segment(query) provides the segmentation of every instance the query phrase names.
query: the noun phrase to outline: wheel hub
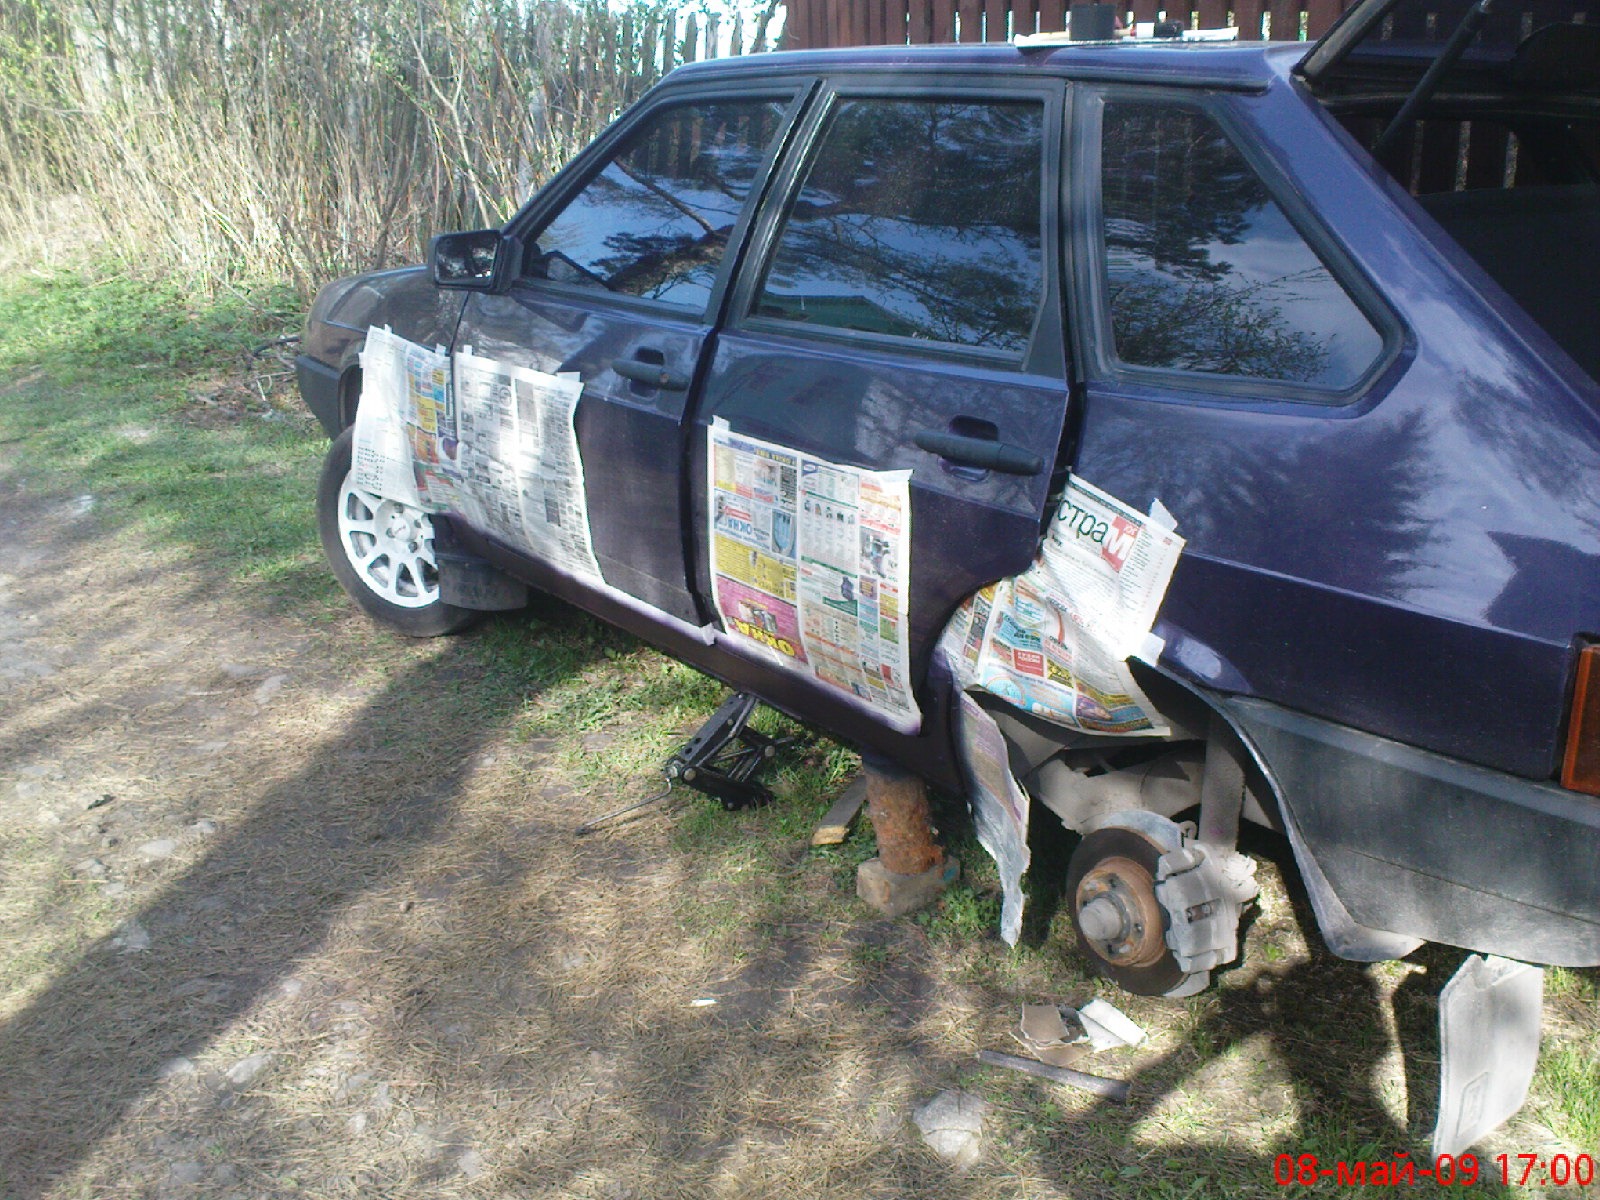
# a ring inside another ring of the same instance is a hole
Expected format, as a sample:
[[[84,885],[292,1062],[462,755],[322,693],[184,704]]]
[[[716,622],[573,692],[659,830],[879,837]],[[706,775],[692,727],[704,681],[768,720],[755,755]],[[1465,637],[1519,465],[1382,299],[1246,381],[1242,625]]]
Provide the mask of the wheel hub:
[[[1079,882],[1076,893],[1079,924],[1084,936],[1107,962],[1120,967],[1139,968],[1155,964],[1167,953],[1162,910],[1155,893],[1155,882],[1148,869],[1131,858],[1116,856],[1102,859]]]
[[[366,587],[387,602],[406,608],[423,608],[436,602],[439,596],[437,566],[433,551],[433,529],[427,514],[417,508],[361,490],[347,477],[340,495],[338,523],[342,550]]]

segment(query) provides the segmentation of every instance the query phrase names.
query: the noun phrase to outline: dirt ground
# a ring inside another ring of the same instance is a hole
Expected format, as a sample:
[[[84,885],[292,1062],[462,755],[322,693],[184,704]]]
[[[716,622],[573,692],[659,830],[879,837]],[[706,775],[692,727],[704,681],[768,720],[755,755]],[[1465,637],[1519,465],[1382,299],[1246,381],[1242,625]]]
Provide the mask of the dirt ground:
[[[639,705],[582,730],[529,721],[553,690],[602,689],[613,675],[669,678],[666,662],[562,609],[506,618],[498,637],[559,637],[593,652],[536,681],[493,663],[483,635],[417,644],[383,635],[346,610],[268,602],[187,551],[155,545],[103,520],[95,497],[37,494],[14,463],[0,476],[0,963],[0,1198],[218,1196],[947,1197],[1270,1194],[1273,1155],[1310,1146],[1381,1157],[1418,1144],[1430,1065],[1403,1061],[1398,1045],[1435,1019],[1421,976],[1443,983],[1432,966],[1337,964],[1299,937],[1294,897],[1272,880],[1251,934],[1252,964],[1203,997],[1178,1005],[1121,997],[1053,951],[1009,952],[988,933],[956,936],[951,923],[881,922],[850,896],[851,860],[801,851],[821,807],[726,815],[699,801],[587,839],[572,836],[576,823],[652,788],[647,771],[611,778],[573,767],[657,718]],[[1122,1109],[1062,1088],[975,1067],[975,1049],[1009,1049],[1020,1000],[1069,1000],[1073,991],[1110,997],[1153,1032],[1146,1049],[1086,1066],[1135,1080],[1135,1103]],[[965,1089],[988,1104],[980,1162],[962,1172],[927,1149],[909,1116],[942,1089]],[[1534,1108],[1504,1135],[1510,1152],[1564,1145]]]

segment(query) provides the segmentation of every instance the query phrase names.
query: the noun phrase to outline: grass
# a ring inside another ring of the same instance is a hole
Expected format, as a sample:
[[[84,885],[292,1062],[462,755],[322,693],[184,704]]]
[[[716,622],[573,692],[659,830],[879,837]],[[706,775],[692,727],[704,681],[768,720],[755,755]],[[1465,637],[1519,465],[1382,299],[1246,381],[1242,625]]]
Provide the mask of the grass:
[[[302,314],[284,288],[230,293],[220,300],[194,297],[179,285],[115,273],[64,272],[16,277],[4,288],[5,336],[0,342],[0,441],[15,450],[18,478],[31,488],[69,493],[129,526],[153,546],[180,547],[224,566],[230,576],[280,595],[334,597],[314,547],[314,520],[306,501],[326,443],[290,392],[287,356],[253,353],[265,342],[297,333]]]
[[[282,359],[251,352],[299,323],[280,292],[246,292],[207,302],[118,273],[15,276],[0,285],[0,479],[16,564],[0,570],[0,669],[16,646],[48,660],[55,674],[0,684],[0,1112],[0,1197],[166,1196],[195,1164],[194,1194],[661,1196],[1271,1197],[1276,1154],[1370,1161],[1423,1152],[1434,1001],[1461,956],[1432,949],[1399,966],[1343,964],[1304,937],[1304,903],[1270,860],[1244,963],[1204,994],[1176,1003],[1122,996],[1084,972],[1053,894],[1066,838],[1037,828],[1029,923],[1018,948],[997,939],[998,881],[956,797],[936,797],[936,819],[964,880],[914,920],[880,921],[854,899],[854,868],[874,851],[865,819],[843,846],[810,849],[811,828],[857,766],[850,750],[764,711],[763,731],[800,737],[765,773],[775,802],[735,813],[688,793],[590,838],[572,836],[579,822],[659,789],[661,762],[723,698],[718,685],[574,610],[546,602],[441,643],[401,642],[354,617],[319,562],[309,501],[324,440],[286,394]],[[1595,971],[1550,971],[1545,1051],[1528,1106],[1483,1152],[1597,1149],[1600,992]],[[1105,996],[1151,1032],[1147,1047],[1089,1060],[1084,1069],[1135,1079],[1129,1107],[973,1063],[977,1048],[1010,1049],[1019,1003]],[[985,1159],[963,1176],[933,1158],[905,1120],[913,1105],[957,1085],[990,1102]],[[134,918],[152,934],[151,951],[125,955],[107,939]],[[227,1070],[258,1051],[275,1056],[257,1082],[230,1085]],[[180,843],[171,859],[149,860],[137,847],[160,836]],[[250,699],[270,672],[289,680],[269,706]],[[157,1076],[181,1056],[193,1073]]]

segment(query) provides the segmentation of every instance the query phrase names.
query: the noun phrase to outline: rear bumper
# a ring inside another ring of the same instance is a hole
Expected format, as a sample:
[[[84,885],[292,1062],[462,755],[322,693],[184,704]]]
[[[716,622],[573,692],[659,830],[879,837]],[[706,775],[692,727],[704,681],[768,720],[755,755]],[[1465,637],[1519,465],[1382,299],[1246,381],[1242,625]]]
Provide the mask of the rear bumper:
[[[1600,965],[1600,800],[1451,759],[1252,699],[1225,696],[1220,702],[1258,752],[1310,853],[1353,918],[1364,926],[1532,962],[1573,966]]]
[[[295,361],[297,381],[303,399],[330,437],[336,437],[343,429],[340,407],[340,372],[317,359],[300,354]]]

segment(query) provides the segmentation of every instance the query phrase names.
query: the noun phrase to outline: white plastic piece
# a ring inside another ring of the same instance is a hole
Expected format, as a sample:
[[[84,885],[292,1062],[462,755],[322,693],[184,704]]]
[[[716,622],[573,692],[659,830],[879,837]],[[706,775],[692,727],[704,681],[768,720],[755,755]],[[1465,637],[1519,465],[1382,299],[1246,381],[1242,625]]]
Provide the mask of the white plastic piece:
[[[1097,1051],[1121,1046],[1136,1047],[1147,1038],[1146,1032],[1118,1009],[1103,1000],[1096,998],[1077,1011],[1093,1047]]]
[[[1458,1155],[1514,1115],[1525,1102],[1537,1060],[1541,1034],[1544,972],[1541,968],[1503,958],[1472,955],[1462,965],[1440,994],[1441,1089],[1439,1114],[1433,1138],[1433,1155]]]

